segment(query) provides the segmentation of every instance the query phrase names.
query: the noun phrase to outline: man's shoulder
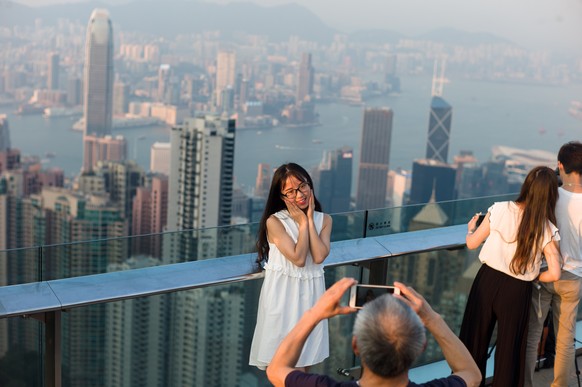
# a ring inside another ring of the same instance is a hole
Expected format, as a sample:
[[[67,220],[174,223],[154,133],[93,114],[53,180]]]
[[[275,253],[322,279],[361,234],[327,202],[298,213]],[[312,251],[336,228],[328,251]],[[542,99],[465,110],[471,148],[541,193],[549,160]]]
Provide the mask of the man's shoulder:
[[[301,371],[295,370],[288,374],[285,380],[285,387],[331,387],[353,387],[358,386],[357,382],[353,381],[345,382],[338,382],[334,380],[328,376],[324,375],[312,374],[305,373]]]
[[[445,378],[437,379],[424,383],[418,384],[411,382],[409,383],[408,387],[467,387],[465,381],[460,377],[456,375],[451,375]]]
[[[355,387],[359,385],[354,381],[342,382],[338,382],[326,375],[310,374],[295,370],[288,374],[285,380],[285,387],[349,387]],[[451,375],[445,378],[437,379],[425,383],[417,384],[409,381],[408,387],[467,387],[465,381],[460,377],[456,375]]]

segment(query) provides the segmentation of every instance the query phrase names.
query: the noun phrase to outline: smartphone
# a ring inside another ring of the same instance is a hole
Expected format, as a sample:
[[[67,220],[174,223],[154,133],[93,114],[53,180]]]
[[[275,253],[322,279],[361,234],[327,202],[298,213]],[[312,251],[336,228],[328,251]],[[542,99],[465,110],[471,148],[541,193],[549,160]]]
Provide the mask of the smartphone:
[[[476,223],[476,227],[479,227],[480,225],[483,221],[486,215],[487,214],[482,213],[478,213],[478,218]]]
[[[375,285],[364,285],[357,284],[352,286],[350,292],[349,306],[355,308],[361,309],[365,303],[385,294],[400,294],[400,289],[393,287],[395,286]]]

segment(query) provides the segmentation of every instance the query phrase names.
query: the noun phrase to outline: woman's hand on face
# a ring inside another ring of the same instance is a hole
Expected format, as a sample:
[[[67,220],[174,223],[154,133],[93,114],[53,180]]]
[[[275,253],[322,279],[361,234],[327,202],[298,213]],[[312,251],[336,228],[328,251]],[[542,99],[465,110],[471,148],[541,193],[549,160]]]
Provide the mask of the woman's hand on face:
[[[305,213],[298,207],[294,200],[290,200],[286,198],[284,198],[284,202],[285,202],[290,215],[294,220],[294,221],[300,225],[304,223],[303,222],[307,221],[307,217]]]
[[[314,193],[312,188],[310,188],[310,196],[308,205],[307,214],[309,220],[313,220],[314,210],[315,210],[314,197]]]

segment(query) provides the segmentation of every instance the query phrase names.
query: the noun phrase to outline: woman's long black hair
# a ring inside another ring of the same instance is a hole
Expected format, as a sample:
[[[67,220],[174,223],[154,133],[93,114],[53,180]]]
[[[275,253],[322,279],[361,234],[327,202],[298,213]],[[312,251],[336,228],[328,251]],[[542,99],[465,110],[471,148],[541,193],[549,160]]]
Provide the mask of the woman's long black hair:
[[[281,191],[287,179],[292,176],[303,182],[307,182],[313,190],[313,182],[307,171],[299,165],[294,163],[286,163],[277,168],[273,176],[264,212],[260,221],[256,245],[258,254],[257,263],[268,259],[269,250],[269,246],[267,238],[267,220],[273,214],[287,208],[285,202],[283,201]],[[320,203],[314,195],[315,211],[322,211]]]
[[[520,194],[515,203],[523,204],[523,215],[517,233],[517,245],[515,253],[510,264],[510,270],[515,274],[525,274],[532,266],[538,254],[542,252],[544,247],[542,244],[544,232],[548,221],[556,225],[555,207],[558,197],[558,181],[555,172],[549,168],[544,166],[540,166],[532,169],[528,174],[521,188]]]

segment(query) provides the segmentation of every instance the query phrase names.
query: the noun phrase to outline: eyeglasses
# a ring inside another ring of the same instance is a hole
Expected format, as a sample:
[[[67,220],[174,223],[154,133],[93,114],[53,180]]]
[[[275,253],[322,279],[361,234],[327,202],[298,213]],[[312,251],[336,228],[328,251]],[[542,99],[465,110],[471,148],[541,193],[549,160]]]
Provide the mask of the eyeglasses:
[[[293,199],[297,196],[297,192],[301,192],[304,196],[305,195],[309,192],[310,188],[309,184],[306,182],[302,182],[296,189],[294,188],[289,189],[287,192],[281,194],[288,199]]]

